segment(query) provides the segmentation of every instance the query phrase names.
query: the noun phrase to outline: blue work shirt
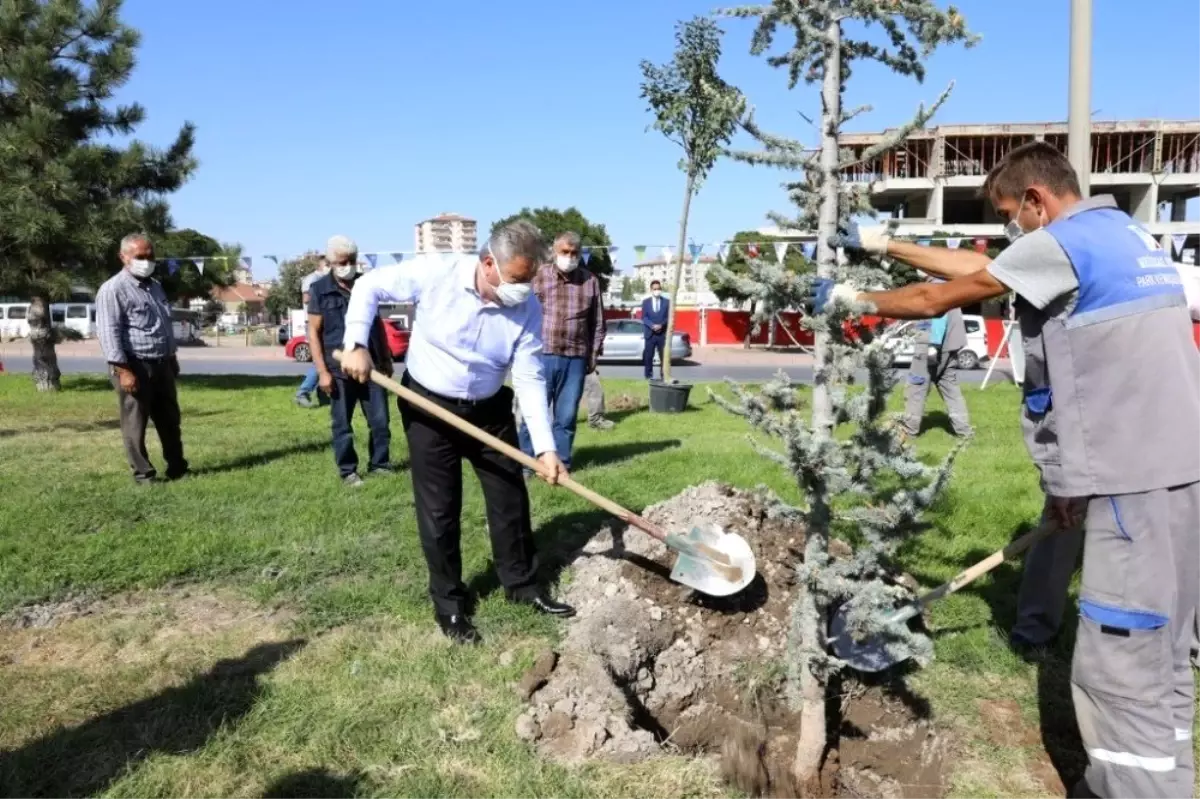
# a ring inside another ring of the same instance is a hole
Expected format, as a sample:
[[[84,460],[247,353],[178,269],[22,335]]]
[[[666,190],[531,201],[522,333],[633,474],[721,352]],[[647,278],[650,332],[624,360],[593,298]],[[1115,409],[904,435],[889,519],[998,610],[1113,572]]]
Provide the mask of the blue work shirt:
[[[343,378],[340,366],[333,357],[334,350],[342,348],[346,329],[345,318],[351,294],[350,290],[341,286],[331,272],[312,283],[309,290],[310,298],[307,313],[322,316],[322,331],[321,340],[326,366],[332,375]],[[377,317],[371,327],[367,348],[375,365],[391,361],[391,356],[381,324]]]

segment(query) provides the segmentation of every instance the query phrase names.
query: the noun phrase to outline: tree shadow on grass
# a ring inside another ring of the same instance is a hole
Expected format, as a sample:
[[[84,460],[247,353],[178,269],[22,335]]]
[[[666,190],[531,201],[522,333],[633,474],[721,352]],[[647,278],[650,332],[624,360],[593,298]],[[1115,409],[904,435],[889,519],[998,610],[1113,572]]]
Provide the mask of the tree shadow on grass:
[[[266,465],[274,461],[296,455],[323,451],[331,449],[331,442],[327,439],[305,442],[245,455],[225,462],[191,469],[189,473],[193,476],[223,473],[242,470]]]
[[[116,430],[120,429],[120,418],[115,416],[111,418],[87,422],[73,421],[64,421],[49,425],[33,425],[26,427],[11,429],[0,429],[0,439],[9,438],[27,434],[85,433]],[[184,423],[197,419],[223,415],[228,411],[203,410],[184,413],[183,418]]]
[[[359,795],[362,779],[359,774],[338,775],[321,768],[287,774],[271,783],[263,792],[263,799],[350,799]]]
[[[104,792],[111,783],[154,754],[184,754],[199,749],[216,733],[251,712],[263,689],[260,679],[305,645],[303,638],[255,646],[239,658],[218,661],[210,670],[180,687],[166,689],[156,695],[115,710],[74,727],[61,729],[13,750],[0,752],[0,796],[92,796]]]
[[[597,467],[643,455],[669,449],[680,447],[682,442],[676,438],[654,441],[642,441],[580,447],[574,454],[572,460],[572,471],[576,472],[584,469]]]
[[[298,388],[303,378],[303,374],[288,375],[190,374],[185,373],[180,375],[178,382],[182,388],[209,390],[232,390],[265,389],[285,387]]]

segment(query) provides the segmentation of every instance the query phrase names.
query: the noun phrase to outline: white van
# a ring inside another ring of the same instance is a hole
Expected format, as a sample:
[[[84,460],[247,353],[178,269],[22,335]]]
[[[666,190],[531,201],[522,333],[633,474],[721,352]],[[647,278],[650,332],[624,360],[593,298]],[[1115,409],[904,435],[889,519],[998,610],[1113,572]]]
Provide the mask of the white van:
[[[980,363],[988,358],[986,327],[982,316],[964,314],[963,317],[966,334],[967,344],[958,354],[957,364],[960,369],[976,369]],[[916,333],[915,322],[906,321],[885,332],[886,346],[893,351],[893,366],[907,366],[911,363],[913,355],[913,341]]]
[[[97,335],[96,324],[96,306],[92,303],[55,303],[50,306],[52,322],[52,326],[61,326],[75,331],[84,337],[91,337]]]
[[[7,303],[0,305],[0,336],[7,339],[14,338],[27,338],[29,333],[28,315],[31,303]]]

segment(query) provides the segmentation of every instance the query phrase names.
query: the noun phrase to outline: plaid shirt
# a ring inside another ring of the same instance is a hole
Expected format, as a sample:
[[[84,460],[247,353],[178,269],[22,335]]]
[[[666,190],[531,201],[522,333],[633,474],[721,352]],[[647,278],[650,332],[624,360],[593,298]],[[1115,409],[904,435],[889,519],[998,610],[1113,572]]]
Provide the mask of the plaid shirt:
[[[131,359],[160,359],[175,355],[176,345],[173,335],[171,310],[160,283],[153,280],[138,280],[125,268],[102,284],[96,296],[98,337],[106,360],[114,364],[126,364]]]
[[[552,263],[540,267],[532,282],[532,289],[542,305],[543,313],[542,335],[544,352],[552,355],[593,358],[599,354],[604,335],[604,323],[599,281],[593,273],[580,266],[564,274]]]

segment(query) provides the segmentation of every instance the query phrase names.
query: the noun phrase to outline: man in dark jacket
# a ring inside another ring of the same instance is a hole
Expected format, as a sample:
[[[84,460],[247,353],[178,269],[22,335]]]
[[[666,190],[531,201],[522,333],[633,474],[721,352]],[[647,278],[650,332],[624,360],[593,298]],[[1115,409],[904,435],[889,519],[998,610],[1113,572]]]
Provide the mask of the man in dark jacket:
[[[657,279],[650,283],[651,296],[643,300],[641,317],[644,329],[644,341],[643,357],[644,377],[649,380],[653,375],[654,353],[658,353],[660,361],[660,376],[664,359],[669,356],[663,352],[665,347],[669,354],[669,347],[666,343],[666,330],[669,319],[669,300],[661,296],[661,283]]]

